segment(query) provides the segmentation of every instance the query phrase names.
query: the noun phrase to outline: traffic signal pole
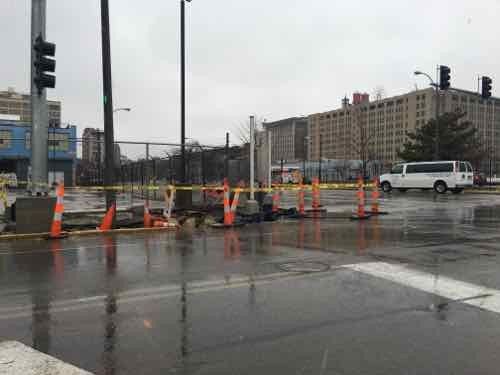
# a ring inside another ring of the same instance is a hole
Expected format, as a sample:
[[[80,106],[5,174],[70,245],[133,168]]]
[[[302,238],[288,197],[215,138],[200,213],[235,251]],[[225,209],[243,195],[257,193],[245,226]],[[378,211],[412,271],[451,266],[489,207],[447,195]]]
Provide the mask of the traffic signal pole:
[[[435,115],[436,123],[436,130],[435,145],[434,156],[434,160],[437,161],[439,160],[439,136],[440,132],[439,125],[440,105],[440,101],[439,84],[435,83],[436,107]]]
[[[37,196],[46,195],[48,191],[48,130],[49,118],[47,106],[46,89],[39,90],[37,83],[36,85],[37,70],[35,66],[37,55],[34,46],[39,35],[45,40],[46,28],[46,0],[32,0],[31,33],[31,98],[32,120],[31,153],[31,186],[27,187]]]

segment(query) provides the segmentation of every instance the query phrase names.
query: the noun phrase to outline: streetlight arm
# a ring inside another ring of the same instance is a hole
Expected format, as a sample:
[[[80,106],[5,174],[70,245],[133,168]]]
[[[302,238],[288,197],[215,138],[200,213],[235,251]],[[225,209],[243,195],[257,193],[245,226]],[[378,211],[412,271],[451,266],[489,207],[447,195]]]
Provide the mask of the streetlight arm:
[[[436,84],[430,75],[424,72],[419,71],[415,71],[414,74],[417,75],[423,75],[427,77],[431,83],[431,86],[436,86]]]
[[[435,83],[431,76],[424,72],[419,71],[415,71],[414,74],[417,75],[423,75],[427,77],[431,83],[429,84],[435,88],[435,112],[436,130],[435,141],[434,160],[439,160],[439,111],[440,107],[439,98],[440,97],[439,92],[439,84]]]
[[[123,108],[117,108],[113,110],[113,113],[115,113],[119,111],[125,111],[130,112],[131,110],[131,108],[125,107]]]

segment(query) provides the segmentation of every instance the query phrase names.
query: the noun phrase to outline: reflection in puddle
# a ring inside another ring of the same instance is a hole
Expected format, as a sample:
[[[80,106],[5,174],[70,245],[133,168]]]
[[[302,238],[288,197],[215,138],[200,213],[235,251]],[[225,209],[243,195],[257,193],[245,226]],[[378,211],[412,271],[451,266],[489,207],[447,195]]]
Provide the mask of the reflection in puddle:
[[[116,316],[118,311],[117,299],[115,294],[114,279],[117,267],[117,259],[116,244],[114,238],[106,236],[104,240],[106,259],[106,276],[105,280],[106,284],[105,314],[104,321],[104,333],[103,364],[106,375],[111,375],[115,374],[117,364],[115,350],[117,342],[117,331],[118,329]]]
[[[232,229],[226,229],[224,233],[224,258],[239,258],[241,254],[241,249],[239,236],[238,232]]]

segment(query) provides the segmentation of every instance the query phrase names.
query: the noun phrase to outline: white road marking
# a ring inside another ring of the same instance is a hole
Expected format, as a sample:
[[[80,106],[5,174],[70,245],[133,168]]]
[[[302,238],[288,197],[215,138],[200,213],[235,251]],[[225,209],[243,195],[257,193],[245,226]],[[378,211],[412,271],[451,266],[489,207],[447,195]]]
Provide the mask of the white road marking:
[[[465,299],[481,295],[490,295],[484,298],[472,299],[459,302],[461,303],[480,308],[491,312],[500,313],[500,290],[490,288],[483,286],[462,281],[443,276],[412,269],[402,265],[384,263],[382,262],[372,262],[347,265],[342,266],[342,267],[409,287],[452,300]]]

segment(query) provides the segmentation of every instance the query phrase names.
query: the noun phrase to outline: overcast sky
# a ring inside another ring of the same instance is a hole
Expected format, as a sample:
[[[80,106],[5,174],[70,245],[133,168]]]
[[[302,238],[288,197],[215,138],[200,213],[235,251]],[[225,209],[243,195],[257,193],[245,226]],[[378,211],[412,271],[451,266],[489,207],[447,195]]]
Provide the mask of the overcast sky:
[[[416,83],[421,89],[427,85],[425,78],[415,78],[412,73],[417,68],[434,75],[436,64],[450,65],[452,72],[452,86],[475,91],[478,74],[489,75],[493,80],[494,96],[500,83],[499,65],[500,57],[500,2],[496,0],[381,0],[377,1],[359,0],[342,1],[322,0],[194,0],[186,5],[187,14],[188,80],[187,135],[206,144],[223,144],[226,131],[232,131],[252,113],[270,121],[292,116],[309,114],[337,108],[342,97],[358,90],[373,93],[377,86],[383,86],[388,96],[413,90]],[[110,0],[114,102],[115,107],[131,106],[134,111],[115,115],[115,138],[119,140],[179,142],[179,0]],[[62,100],[63,121],[78,125],[80,134],[84,127],[103,127],[102,100],[102,80],[99,0],[48,0],[47,38],[57,44],[57,88],[49,91],[49,98]],[[30,0],[0,0],[0,33],[2,52],[0,75],[0,90],[12,86],[23,92],[29,91],[29,68]]]

